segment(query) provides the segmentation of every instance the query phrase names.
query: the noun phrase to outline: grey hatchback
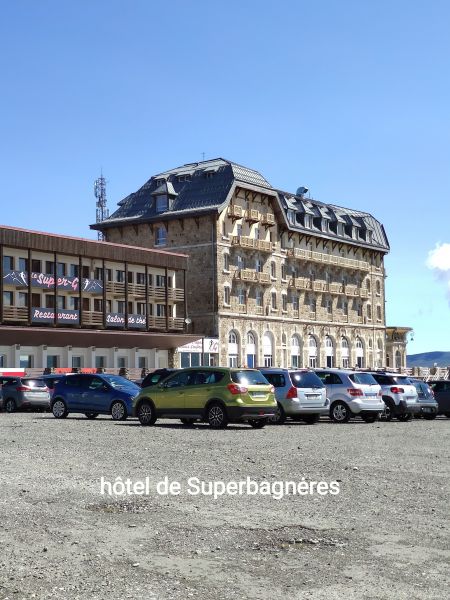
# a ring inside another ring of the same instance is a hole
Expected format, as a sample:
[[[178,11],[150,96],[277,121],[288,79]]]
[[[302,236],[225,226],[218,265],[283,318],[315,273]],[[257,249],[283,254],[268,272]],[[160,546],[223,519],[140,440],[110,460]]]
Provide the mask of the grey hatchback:
[[[312,371],[305,369],[267,368],[259,369],[264,376],[275,388],[275,397],[278,405],[276,414],[269,419],[269,423],[283,424],[287,418],[312,424],[318,421],[321,415],[327,415],[329,411],[329,402],[327,398],[325,386],[319,377]]]
[[[40,378],[18,377],[14,377],[4,381],[2,386],[3,406],[7,413],[12,413],[19,409],[29,408],[48,409],[50,405],[50,396],[49,391],[44,381]]]

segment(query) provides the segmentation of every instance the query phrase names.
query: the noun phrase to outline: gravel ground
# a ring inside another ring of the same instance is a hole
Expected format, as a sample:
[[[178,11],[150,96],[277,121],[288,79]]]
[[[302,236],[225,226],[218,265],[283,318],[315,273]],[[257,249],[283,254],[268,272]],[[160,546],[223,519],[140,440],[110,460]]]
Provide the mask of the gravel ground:
[[[241,425],[214,432],[202,424],[190,429],[172,421],[159,421],[154,428],[143,428],[134,420],[118,423],[104,417],[91,422],[80,416],[57,421],[50,414],[0,414],[0,516],[0,599],[32,599],[208,599],[383,599],[448,598],[450,546],[449,526],[449,419],[367,424],[357,421],[342,426],[325,421],[311,427],[299,423],[256,430]],[[190,496],[187,481],[192,476],[204,481],[240,481],[249,477],[255,481],[338,481],[339,495],[290,495],[278,500],[265,495]],[[113,483],[119,477],[135,481],[148,479],[149,495],[109,496],[100,494],[101,476]],[[182,492],[176,496],[159,495],[154,488],[164,478],[182,483]]]

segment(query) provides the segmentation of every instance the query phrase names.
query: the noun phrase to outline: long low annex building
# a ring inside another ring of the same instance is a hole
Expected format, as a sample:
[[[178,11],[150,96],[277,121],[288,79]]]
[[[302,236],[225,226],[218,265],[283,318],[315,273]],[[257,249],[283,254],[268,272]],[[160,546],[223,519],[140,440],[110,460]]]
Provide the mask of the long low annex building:
[[[197,340],[200,336],[187,334],[186,273],[189,258],[186,254],[26,230],[0,225],[0,368],[77,368],[133,368],[148,369],[172,365],[176,348]]]

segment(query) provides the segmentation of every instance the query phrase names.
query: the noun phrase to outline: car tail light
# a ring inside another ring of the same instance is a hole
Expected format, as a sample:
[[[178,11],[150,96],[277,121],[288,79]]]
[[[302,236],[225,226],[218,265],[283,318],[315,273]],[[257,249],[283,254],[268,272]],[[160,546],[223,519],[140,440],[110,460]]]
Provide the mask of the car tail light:
[[[272,385],[270,388],[269,393],[273,393],[274,395],[275,391],[275,387]]]
[[[378,392],[378,396],[381,397],[382,397],[382,392],[381,388]]]
[[[404,388],[395,386],[394,386],[390,388],[391,392],[397,394],[403,394],[404,392]]]
[[[291,386],[288,391],[286,395],[287,400],[288,399],[297,398],[297,389],[295,386]]]
[[[234,395],[244,394],[248,392],[248,388],[244,386],[233,383],[229,383],[227,386],[228,390]]]
[[[16,389],[16,391],[21,392],[31,391],[32,389],[31,387],[25,386],[18,386]]]
[[[357,396],[363,396],[364,394],[362,390],[357,388],[348,388],[347,390],[350,396],[356,397]]]

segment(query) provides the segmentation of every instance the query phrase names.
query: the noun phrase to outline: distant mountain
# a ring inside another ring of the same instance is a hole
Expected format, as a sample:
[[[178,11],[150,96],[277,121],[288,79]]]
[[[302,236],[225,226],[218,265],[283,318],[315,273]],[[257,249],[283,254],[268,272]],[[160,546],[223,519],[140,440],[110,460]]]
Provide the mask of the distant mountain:
[[[423,367],[433,367],[436,363],[436,366],[441,367],[446,367],[450,365],[450,352],[429,352],[410,355],[407,355],[407,366],[409,368],[422,366]]]

